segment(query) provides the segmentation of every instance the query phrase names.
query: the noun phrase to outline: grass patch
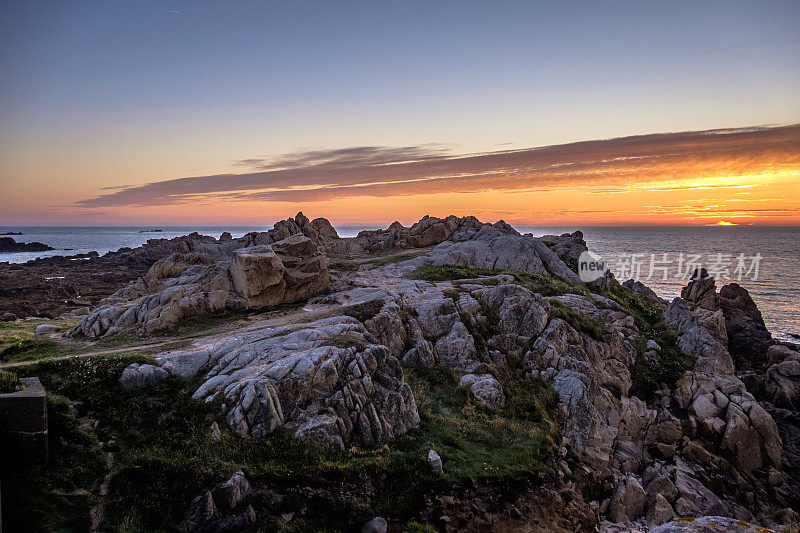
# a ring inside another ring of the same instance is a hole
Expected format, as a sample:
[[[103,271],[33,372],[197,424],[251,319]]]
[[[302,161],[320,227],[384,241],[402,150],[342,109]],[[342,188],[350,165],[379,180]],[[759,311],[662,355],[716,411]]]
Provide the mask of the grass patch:
[[[681,378],[686,371],[692,369],[696,362],[696,357],[685,352],[676,346],[677,334],[673,331],[669,330],[661,332],[653,332],[647,336],[637,338],[635,342],[638,353],[631,371],[632,385],[629,393],[646,401],[655,400],[655,393],[660,387],[661,382],[672,386]],[[663,349],[659,352],[660,360],[656,361],[648,360],[645,356],[646,337],[654,339]]]
[[[696,362],[696,357],[686,353],[677,346],[678,332],[667,325],[663,317],[665,304],[633,291],[613,280],[608,296],[625,308],[633,317],[636,325],[640,332],[640,336],[633,340],[638,353],[631,371],[632,384],[630,394],[646,401],[652,401],[661,383],[673,386],[686,371],[692,369]],[[653,339],[661,346],[660,361],[648,360],[645,356],[647,339]]]
[[[259,309],[253,309],[245,311],[232,311],[226,310],[221,312],[197,315],[191,316],[172,326],[156,332],[159,337],[172,337],[177,336],[185,338],[203,334],[213,329],[235,322],[246,322],[256,318],[262,320],[278,317],[302,308],[306,302],[298,302],[289,304],[280,304]]]
[[[422,421],[422,442],[416,442],[420,455],[432,447],[441,455],[445,468],[445,476],[453,480],[473,478],[505,477],[546,470],[551,466],[555,433],[549,414],[555,405],[555,393],[545,394],[546,385],[537,382],[520,380],[514,383],[524,390],[509,392],[515,399],[499,412],[492,413],[474,405],[467,388],[459,386],[457,377],[453,371],[443,367],[415,369],[408,371],[408,380],[415,392]]]
[[[69,350],[65,348],[58,343],[50,339],[36,337],[33,333],[22,331],[4,332],[0,332],[0,363],[37,360],[47,357],[69,353]]]
[[[0,394],[4,394],[16,392],[22,389],[24,385],[15,373],[0,369]]]
[[[403,533],[436,533],[436,530],[430,526],[414,521],[410,521],[404,525],[402,529]]]
[[[348,259],[336,258],[332,258],[328,260],[328,268],[332,270],[345,271],[357,271],[360,265],[355,261]]]
[[[374,258],[370,259],[368,263],[374,266],[378,267],[405,261],[413,259],[427,252],[423,251],[417,251],[415,252],[409,252]]]
[[[313,443],[295,440],[289,432],[278,430],[265,439],[241,438],[227,430],[217,402],[206,403],[190,398],[200,381],[185,381],[172,377],[153,388],[124,389],[117,381],[122,369],[132,362],[145,362],[146,358],[137,354],[42,362],[21,368],[21,373],[38,376],[48,391],[76,401],[74,410],[63,398],[52,402],[51,438],[58,441],[51,446],[51,467],[24,474],[26,480],[3,507],[9,529],[23,523],[32,530],[87,530],[90,497],[105,473],[99,442],[115,442],[115,465],[107,498],[105,530],[169,531],[182,520],[192,498],[242,467],[250,479],[268,483],[288,496],[280,502],[252,501],[257,511],[282,512],[306,508],[305,514],[292,520],[307,530],[343,530],[378,514],[406,521],[414,518],[424,504],[425,495],[466,479],[503,479],[552,470],[555,436],[551,415],[556,394],[543,383],[501,376],[510,398],[508,406],[495,414],[475,405],[466,389],[458,386],[457,374],[443,367],[406,371],[419,405],[422,427],[381,446],[353,448],[341,453]],[[433,476],[426,461],[427,451],[433,447],[444,458],[444,476]],[[223,441],[218,444],[211,441],[209,427],[215,420],[223,429]],[[370,498],[361,493],[365,475],[375,491]],[[78,421],[82,415],[99,421],[93,430]],[[302,487],[326,487],[309,496]],[[54,493],[71,495],[54,497]]]
[[[586,286],[566,280],[555,275],[530,273],[515,271],[504,271],[472,267],[461,265],[448,265],[446,266],[424,266],[407,275],[407,279],[422,280],[436,282],[464,279],[473,279],[488,276],[494,276],[505,274],[513,276],[514,282],[544,296],[558,296],[566,294],[577,294],[587,296],[592,294]]]
[[[633,316],[636,326],[641,330],[645,331],[654,329],[661,331],[669,329],[664,321],[663,314],[666,304],[635,292],[623,286],[618,281],[613,280],[610,286],[609,297],[617,302]]]
[[[577,259],[567,254],[563,254],[565,255],[559,256],[562,261],[567,265],[567,267],[577,274],[579,273],[579,265]]]
[[[479,278],[485,276],[491,276],[499,274],[498,271],[461,265],[449,265],[445,266],[425,266],[417,268],[414,272],[409,273],[406,277],[412,280],[421,280],[435,282],[447,281],[463,279],[470,279]]]
[[[590,335],[593,339],[601,341],[604,339],[603,327],[595,320],[579,313],[573,310],[570,306],[555,298],[549,298],[550,310],[549,315],[550,319],[558,318],[563,320],[576,330]]]
[[[589,297],[591,293],[584,285],[566,280],[558,276],[541,274],[534,274],[523,272],[506,272],[513,275],[516,283],[525,287],[533,292],[538,293],[546,297],[551,296],[559,296],[567,294],[577,294]]]

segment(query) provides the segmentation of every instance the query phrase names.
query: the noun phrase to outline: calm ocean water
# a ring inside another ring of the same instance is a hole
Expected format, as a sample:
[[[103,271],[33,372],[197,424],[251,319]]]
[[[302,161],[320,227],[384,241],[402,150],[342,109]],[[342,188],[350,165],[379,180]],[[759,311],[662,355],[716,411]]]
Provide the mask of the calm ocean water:
[[[679,294],[687,279],[687,262],[698,254],[705,267],[716,263],[721,276],[726,267],[731,278],[718,281],[718,287],[733,280],[747,288],[763,313],[767,326],[777,338],[800,342],[800,227],[770,227],[733,226],[723,227],[581,227],[590,249],[604,257],[612,270],[622,280],[634,277],[644,282],[664,298],[671,299]],[[40,241],[57,249],[49,252],[0,253],[0,261],[23,262],[39,257],[76,254],[96,251],[102,254],[124,247],[137,247],[151,238],[171,238],[195,231],[217,237],[225,230],[237,237],[251,231],[264,231],[266,227],[163,227],[161,232],[139,232],[154,228],[138,227],[1,227],[0,232],[21,231],[23,236],[12,236],[19,242]],[[517,226],[518,231],[541,235],[574,231],[574,227],[535,227]],[[365,227],[346,226],[337,228],[341,236],[352,236]],[[736,280],[740,253],[745,267],[741,280]],[[758,267],[758,277],[754,279],[754,260]],[[683,253],[683,267],[679,273],[679,260]],[[638,263],[638,275],[631,275],[631,270],[635,271]],[[651,261],[655,271],[650,277]],[[753,259],[759,253],[760,259]]]

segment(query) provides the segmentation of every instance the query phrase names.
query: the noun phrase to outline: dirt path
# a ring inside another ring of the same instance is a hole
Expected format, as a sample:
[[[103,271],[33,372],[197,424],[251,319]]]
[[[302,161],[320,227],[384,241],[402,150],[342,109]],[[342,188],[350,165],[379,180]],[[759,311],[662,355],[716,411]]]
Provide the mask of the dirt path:
[[[278,316],[258,319],[258,315],[247,318],[248,322],[244,324],[239,320],[215,326],[208,331],[183,337],[168,338],[161,341],[109,349],[90,347],[85,351],[63,355],[47,357],[35,360],[0,363],[0,369],[23,367],[43,362],[48,362],[71,359],[79,359],[92,357],[127,353],[145,350],[151,350],[166,346],[182,340],[191,340],[190,344],[215,342],[220,341],[234,333],[243,333],[268,327],[275,327],[318,319],[330,314],[334,306],[313,305],[289,311]]]
[[[109,451],[104,454],[107,467],[107,472],[100,487],[93,506],[90,510],[91,532],[101,531],[100,527],[105,517],[105,497],[107,496],[109,489],[114,466],[114,455]]]

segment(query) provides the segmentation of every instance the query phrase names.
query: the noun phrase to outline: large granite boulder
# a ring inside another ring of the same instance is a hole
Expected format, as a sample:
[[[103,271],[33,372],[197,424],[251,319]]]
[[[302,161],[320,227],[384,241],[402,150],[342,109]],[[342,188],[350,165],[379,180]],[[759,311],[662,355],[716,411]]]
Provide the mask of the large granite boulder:
[[[549,247],[560,257],[567,257],[577,262],[582,253],[589,250],[584,239],[584,234],[580,231],[558,235],[546,235],[538,238]]]
[[[228,424],[234,432],[255,437],[266,436],[277,428],[289,428],[298,437],[319,441],[338,449],[357,443],[368,445],[383,442],[418,425],[419,417],[411,388],[404,381],[398,360],[389,354],[385,346],[379,345],[359,321],[349,316],[338,316],[300,325],[264,329],[238,335],[216,345],[195,351],[187,350],[162,354],[155,359],[168,372],[184,376],[202,374],[206,381],[194,392],[194,397],[208,401],[214,398],[222,398]]]
[[[498,380],[490,374],[467,374],[462,376],[459,382],[461,386],[469,387],[472,394],[477,402],[484,407],[491,409],[501,409],[505,404],[505,396],[502,386]]]
[[[580,279],[543,241],[531,236],[521,235],[512,228],[499,224],[492,225],[484,225],[467,240],[455,242],[444,242],[436,247],[430,254],[430,264],[438,266],[445,265],[464,265],[487,269],[520,271],[537,274],[552,274],[573,282],[583,284]]]
[[[229,256],[217,249],[222,258],[217,260],[212,255],[196,253],[173,254],[155,263],[146,275],[102,301],[100,306],[84,318],[70,331],[70,335],[80,334],[93,338],[125,331],[149,333],[175,325],[188,317],[227,310],[239,311],[301,301],[327,290],[330,284],[326,260],[309,237],[295,233],[271,245],[263,244],[232,249]]]

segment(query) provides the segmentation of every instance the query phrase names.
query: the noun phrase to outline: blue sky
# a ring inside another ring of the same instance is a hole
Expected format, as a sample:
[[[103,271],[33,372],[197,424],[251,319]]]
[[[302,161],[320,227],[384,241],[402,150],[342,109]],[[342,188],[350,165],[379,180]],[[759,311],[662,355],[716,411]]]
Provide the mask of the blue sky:
[[[52,181],[55,170],[86,198],[103,185],[111,186],[231,171],[236,160],[278,155],[300,149],[363,146],[417,146],[435,143],[459,154],[647,133],[800,122],[800,1],[782,2],[593,2],[244,2],[162,1],[4,2],[0,8],[0,144],[0,186],[20,196],[19,183],[25,182],[41,193]]]

